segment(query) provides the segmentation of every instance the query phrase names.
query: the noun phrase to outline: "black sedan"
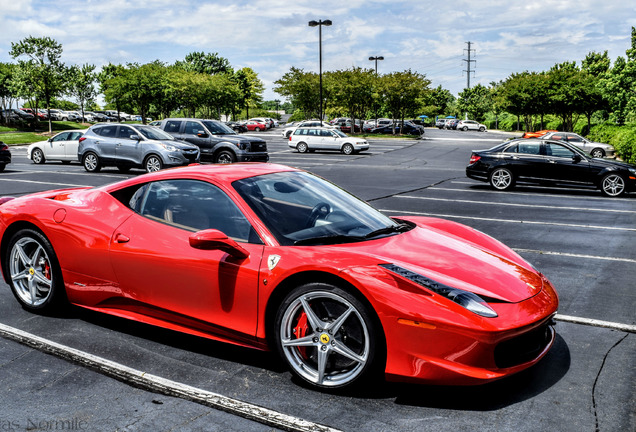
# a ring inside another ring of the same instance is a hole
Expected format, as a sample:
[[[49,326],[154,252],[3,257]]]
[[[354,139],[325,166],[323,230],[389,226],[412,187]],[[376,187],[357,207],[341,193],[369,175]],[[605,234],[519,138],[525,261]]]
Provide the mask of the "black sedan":
[[[5,168],[5,166],[11,162],[11,154],[8,146],[4,142],[0,141],[0,172],[2,172]]]
[[[488,150],[477,150],[472,152],[466,174],[469,178],[489,182],[496,190],[509,190],[518,182],[554,185],[555,184],[578,187],[595,187],[600,189],[603,194],[613,197],[619,196],[627,192],[636,190],[636,165],[606,159],[594,158],[576,147],[564,142],[538,139],[524,139],[504,142]]]

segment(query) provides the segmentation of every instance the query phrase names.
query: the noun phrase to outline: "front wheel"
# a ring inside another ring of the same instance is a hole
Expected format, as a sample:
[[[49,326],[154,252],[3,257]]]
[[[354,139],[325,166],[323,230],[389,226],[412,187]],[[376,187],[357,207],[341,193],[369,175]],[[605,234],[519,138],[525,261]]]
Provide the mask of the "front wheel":
[[[275,325],[276,346],[282,358],[286,361],[294,375],[319,388],[342,388],[362,383],[371,375],[379,372],[384,365],[382,360],[384,351],[380,327],[373,311],[350,293],[338,287],[323,283],[310,283],[299,287],[288,294],[281,304],[277,313]]]
[[[45,157],[42,150],[38,148],[37,148],[33,150],[32,155],[32,161],[36,164],[43,164],[45,161]]]
[[[601,181],[601,190],[604,195],[611,197],[617,197],[621,195],[625,192],[625,181],[621,175],[613,173],[605,175]]]
[[[296,147],[296,148],[299,153],[306,153],[308,150],[308,146],[307,144],[303,142],[299,142]]]
[[[345,143],[342,147],[341,151],[342,151],[343,154],[348,155],[349,155],[353,154],[354,150],[354,146],[349,143]]]
[[[491,174],[489,180],[492,187],[498,190],[508,190],[514,186],[514,176],[510,170],[506,168],[496,168]]]
[[[253,129],[257,132],[260,132],[261,129],[259,127],[255,127],[255,129]]]
[[[50,310],[65,300],[65,294],[60,267],[53,249],[47,238],[39,232],[31,229],[22,229],[13,235],[8,245],[8,253],[6,257],[5,267],[9,274],[9,283],[15,297],[25,309],[32,311],[41,311]]]
[[[231,151],[227,150],[222,150],[216,155],[215,159],[215,163],[224,164],[229,164],[235,162],[235,157],[233,153]]]
[[[159,157],[155,155],[151,155],[146,158],[144,165],[145,171],[149,173],[158,171],[162,169],[163,167],[163,163],[160,157]]]
[[[603,149],[599,148],[594,148],[590,153],[590,155],[594,158],[601,158],[605,156],[605,153]]]
[[[485,130],[485,127],[480,127],[479,130],[481,132],[485,132],[486,128]]]
[[[101,167],[100,163],[99,158],[94,152],[89,152],[84,155],[82,163],[84,167],[87,172],[96,172],[100,171]]]

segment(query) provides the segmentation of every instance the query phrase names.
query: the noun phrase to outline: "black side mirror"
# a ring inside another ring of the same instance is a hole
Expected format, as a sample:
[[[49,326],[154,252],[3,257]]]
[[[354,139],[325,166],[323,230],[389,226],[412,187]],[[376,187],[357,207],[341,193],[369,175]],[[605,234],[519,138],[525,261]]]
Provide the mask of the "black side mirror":
[[[576,163],[580,162],[582,159],[582,157],[580,155],[576,154],[574,154],[572,158],[572,161],[573,159],[574,163]]]

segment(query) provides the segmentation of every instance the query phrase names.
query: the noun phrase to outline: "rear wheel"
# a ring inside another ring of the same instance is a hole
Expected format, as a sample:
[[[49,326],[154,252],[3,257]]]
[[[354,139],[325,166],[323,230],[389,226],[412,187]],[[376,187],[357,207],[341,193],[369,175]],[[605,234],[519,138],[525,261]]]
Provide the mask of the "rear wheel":
[[[465,125],[463,128],[462,126],[462,131],[467,131],[468,129],[467,125],[466,127]]]
[[[601,181],[601,192],[607,196],[613,197],[617,197],[621,195],[625,192],[625,181],[621,175],[613,173],[605,175]]]
[[[304,142],[299,142],[296,146],[297,151],[300,153],[306,153],[308,150],[308,145]]]
[[[346,143],[342,146],[341,152],[346,155],[351,155],[354,151],[354,147],[350,143]]]
[[[44,235],[37,231],[30,229],[22,229],[13,235],[8,245],[8,253],[6,257],[5,267],[9,275],[9,283],[16,298],[25,309],[32,311],[42,311],[49,310],[62,303],[65,299],[64,286],[58,260],[50,243]]]
[[[594,148],[590,153],[591,156],[595,158],[601,158],[605,156],[605,153],[603,149],[599,148]]]
[[[257,132],[260,132],[261,129],[259,127],[255,127],[255,129],[253,129]]]
[[[84,167],[87,172],[96,172],[100,171],[101,167],[100,163],[99,158],[94,152],[89,152],[84,155],[82,163]]]
[[[299,287],[288,294],[281,304],[277,313],[275,325],[276,346],[281,356],[287,363],[293,374],[317,388],[341,388],[363,383],[372,374],[379,373],[384,365],[382,360],[384,351],[380,327],[373,311],[350,293],[338,287],[323,283],[310,283]]]
[[[45,157],[42,150],[38,148],[37,148],[33,150],[32,155],[32,161],[36,164],[43,164],[45,161]]]
[[[489,178],[490,183],[492,187],[498,190],[508,190],[514,186],[514,176],[510,170],[506,168],[496,168],[491,174]]]

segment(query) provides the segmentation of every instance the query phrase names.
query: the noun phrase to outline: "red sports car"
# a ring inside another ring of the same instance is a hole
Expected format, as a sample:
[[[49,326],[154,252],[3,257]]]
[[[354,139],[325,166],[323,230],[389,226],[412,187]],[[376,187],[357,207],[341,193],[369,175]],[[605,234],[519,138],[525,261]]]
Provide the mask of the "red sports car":
[[[294,374],[318,388],[344,387],[364,382],[371,376],[384,373],[387,379],[449,384],[479,384],[507,376],[532,366],[548,352],[554,340],[553,318],[558,306],[557,294],[548,280],[512,250],[479,231],[450,221],[424,217],[388,217],[324,179],[299,169],[273,164],[197,165],[161,171],[100,187],[52,191],[12,199],[0,198],[0,254],[3,275],[21,306],[34,312],[49,310],[67,301],[82,307],[204,337],[265,350],[276,350]]]

